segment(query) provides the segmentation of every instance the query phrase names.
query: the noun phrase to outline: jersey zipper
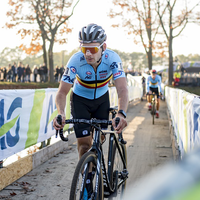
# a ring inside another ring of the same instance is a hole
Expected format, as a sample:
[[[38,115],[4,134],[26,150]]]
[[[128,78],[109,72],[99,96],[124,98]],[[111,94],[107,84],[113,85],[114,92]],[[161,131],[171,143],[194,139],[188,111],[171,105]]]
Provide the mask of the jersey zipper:
[[[96,71],[95,71],[93,67],[93,69],[95,72],[95,83],[96,81],[95,85],[96,85],[94,93],[94,99],[96,99],[96,95],[97,85],[97,76],[98,68],[101,63],[97,66]]]
[[[96,85],[94,93],[94,99],[96,99],[96,95],[97,85],[97,72],[95,72],[95,80],[96,84],[95,82]]]

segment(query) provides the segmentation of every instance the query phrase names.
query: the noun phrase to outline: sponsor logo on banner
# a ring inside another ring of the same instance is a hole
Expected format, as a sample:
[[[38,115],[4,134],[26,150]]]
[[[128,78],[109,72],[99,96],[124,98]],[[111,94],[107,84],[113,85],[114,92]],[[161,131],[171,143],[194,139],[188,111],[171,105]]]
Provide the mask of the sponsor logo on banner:
[[[15,146],[18,142],[20,138],[19,134],[20,126],[20,115],[18,115],[14,118],[12,120],[12,115],[15,110],[18,109],[22,108],[22,98],[18,97],[14,99],[10,106],[6,115],[4,115],[5,102],[4,99],[1,99],[0,102],[0,150],[8,149],[6,148]],[[10,129],[14,127],[15,126],[16,126],[14,134],[12,133],[11,135]]]

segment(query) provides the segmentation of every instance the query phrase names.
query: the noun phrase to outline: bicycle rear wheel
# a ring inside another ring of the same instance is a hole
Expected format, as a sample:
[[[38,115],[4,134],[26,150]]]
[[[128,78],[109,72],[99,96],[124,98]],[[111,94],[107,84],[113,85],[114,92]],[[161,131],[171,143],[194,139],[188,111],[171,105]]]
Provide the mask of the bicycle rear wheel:
[[[109,200],[121,200],[123,199],[123,195],[126,187],[126,181],[127,177],[125,175],[127,172],[127,155],[126,148],[125,144],[123,144],[119,143],[119,148],[122,153],[125,163],[125,166],[120,155],[118,148],[113,136],[109,136],[112,137],[113,137],[113,139],[111,139],[109,140],[114,142],[110,142],[110,145],[109,150],[112,152],[108,155],[111,155],[111,159],[112,160],[108,159],[112,162],[108,162],[111,164],[108,166],[108,176],[111,184],[114,190],[114,192],[109,198]],[[117,183],[117,187],[116,185]]]
[[[71,185],[70,196],[69,200],[87,200],[88,198],[86,194],[85,189],[86,191],[86,182],[87,176],[89,172],[92,168],[93,179],[92,184],[92,190],[91,199],[102,200],[103,200],[103,192],[104,194],[103,187],[103,181],[101,167],[100,168],[99,178],[97,180],[97,158],[94,152],[88,152],[84,154],[79,161],[75,170]],[[95,198],[95,188],[96,181],[98,182],[97,197]]]

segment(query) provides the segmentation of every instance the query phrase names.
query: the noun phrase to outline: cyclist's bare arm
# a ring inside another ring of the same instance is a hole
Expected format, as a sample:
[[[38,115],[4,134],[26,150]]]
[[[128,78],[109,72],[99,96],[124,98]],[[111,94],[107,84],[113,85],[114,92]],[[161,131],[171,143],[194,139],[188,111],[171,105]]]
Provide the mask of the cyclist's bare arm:
[[[115,80],[115,85],[117,90],[118,96],[118,110],[124,110],[125,112],[127,111],[128,103],[128,93],[127,82],[125,77],[121,77],[123,78],[119,78]],[[118,114],[115,116],[120,118],[120,122],[116,128],[117,132],[118,133],[122,132],[122,131],[127,125],[127,123],[122,114],[118,113],[120,114]],[[113,123],[113,127],[115,127],[115,119],[112,120]]]
[[[58,130],[64,127],[65,123],[65,118],[66,120],[65,114],[66,98],[67,95],[69,91],[72,86],[73,85],[62,81],[61,80],[59,87],[56,97],[56,105],[58,112],[62,117],[62,125],[58,124],[56,118],[58,117],[55,117],[53,121],[53,125],[56,130]]]

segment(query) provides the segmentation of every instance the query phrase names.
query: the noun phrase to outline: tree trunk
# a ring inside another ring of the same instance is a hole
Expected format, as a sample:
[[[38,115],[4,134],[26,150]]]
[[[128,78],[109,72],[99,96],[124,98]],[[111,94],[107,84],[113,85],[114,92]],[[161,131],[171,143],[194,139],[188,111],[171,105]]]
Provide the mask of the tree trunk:
[[[173,77],[173,54],[172,47],[173,39],[173,35],[172,20],[172,10],[170,10],[169,26],[169,31],[168,44],[169,48],[168,46],[169,50],[169,63],[168,78],[168,85],[172,85]]]
[[[47,58],[46,45],[45,37],[42,36],[43,43],[42,47],[43,51],[43,63],[45,63],[47,67]]]
[[[53,83],[54,81],[54,70],[53,55],[53,50],[54,40],[51,40],[48,52],[49,67],[49,74],[50,80],[49,78],[50,83]]]
[[[148,66],[149,70],[152,70],[152,49],[151,47],[147,53],[148,59]]]
[[[172,43],[173,39],[171,35],[169,38],[169,63],[168,78],[168,84],[171,85],[172,85],[173,77],[173,56],[172,47]]]

